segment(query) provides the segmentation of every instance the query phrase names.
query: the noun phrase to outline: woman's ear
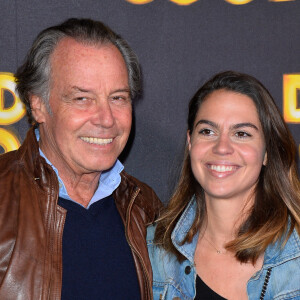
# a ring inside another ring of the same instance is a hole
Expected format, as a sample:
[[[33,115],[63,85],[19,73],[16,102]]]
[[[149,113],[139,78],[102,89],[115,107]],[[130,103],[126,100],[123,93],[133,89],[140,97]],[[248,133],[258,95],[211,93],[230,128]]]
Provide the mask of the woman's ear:
[[[264,156],[263,165],[266,166],[267,164],[267,152],[265,152]]]
[[[47,112],[46,108],[44,103],[40,97],[35,95],[32,95],[30,98],[30,103],[32,114],[34,118],[37,123],[44,123],[45,121],[45,115]]]
[[[190,130],[188,130],[187,133],[187,141],[189,152],[191,149],[191,141]]]

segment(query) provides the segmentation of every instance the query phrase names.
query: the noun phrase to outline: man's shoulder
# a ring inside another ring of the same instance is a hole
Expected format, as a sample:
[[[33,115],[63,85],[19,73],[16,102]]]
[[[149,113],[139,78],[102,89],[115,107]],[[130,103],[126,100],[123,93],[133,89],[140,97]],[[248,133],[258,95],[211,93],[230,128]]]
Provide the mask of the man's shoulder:
[[[152,198],[160,203],[162,203],[161,202],[153,189],[147,184],[141,181],[140,180],[124,171],[122,171],[121,174],[121,183],[125,184],[128,188],[132,188],[137,189],[139,190],[139,194],[148,198]]]
[[[120,175],[121,175],[121,183],[118,189],[118,194],[122,193],[123,197],[130,194],[132,198],[136,193],[134,204],[138,206],[146,213],[152,214],[154,211],[156,216],[162,206],[162,204],[155,192],[149,185],[141,181],[140,180],[124,171],[122,171]],[[131,199],[126,199],[129,201]]]
[[[17,159],[16,151],[11,151],[6,153],[0,154],[0,173],[6,172],[12,167],[13,167],[15,161],[16,163]]]
[[[121,175],[121,178],[122,182],[125,181],[129,184],[133,185],[137,187],[142,191],[143,190],[150,191],[154,193],[154,190],[147,184],[141,181],[135,177],[131,175],[125,171],[123,170],[120,175]]]
[[[15,159],[16,155],[16,150],[12,151],[11,151],[4,153],[0,154],[0,162],[3,162],[9,159]]]

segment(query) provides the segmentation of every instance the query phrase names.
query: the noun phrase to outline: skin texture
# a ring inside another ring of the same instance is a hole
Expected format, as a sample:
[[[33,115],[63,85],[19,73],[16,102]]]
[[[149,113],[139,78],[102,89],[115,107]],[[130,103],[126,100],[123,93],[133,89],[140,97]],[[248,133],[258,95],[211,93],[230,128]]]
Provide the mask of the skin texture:
[[[206,284],[216,292],[227,299],[234,300],[248,299],[246,290],[247,282],[253,274],[262,267],[263,257],[259,258],[255,265],[248,263],[242,264],[236,260],[233,253],[227,252],[224,245],[235,237],[236,230],[247,215],[249,209],[253,203],[253,194],[262,166],[267,160],[264,137],[255,105],[249,97],[235,92],[223,90],[217,90],[210,94],[200,107],[196,117],[193,133],[187,136],[192,168],[195,177],[204,189],[207,209],[207,221],[201,230],[195,254],[195,261],[197,273]],[[217,249],[221,251],[221,254],[217,253]]]
[[[121,54],[115,46],[108,44],[96,46],[89,46],[81,44],[71,38],[65,38],[59,42],[51,57],[50,103],[51,113],[49,113],[41,99],[34,94],[31,98],[31,105],[35,119],[40,125],[40,147],[52,164],[57,168],[71,198],[85,206],[87,206],[97,187],[101,172],[112,167],[125,146],[130,133],[132,118],[132,106],[129,92],[128,75],[125,63]]]

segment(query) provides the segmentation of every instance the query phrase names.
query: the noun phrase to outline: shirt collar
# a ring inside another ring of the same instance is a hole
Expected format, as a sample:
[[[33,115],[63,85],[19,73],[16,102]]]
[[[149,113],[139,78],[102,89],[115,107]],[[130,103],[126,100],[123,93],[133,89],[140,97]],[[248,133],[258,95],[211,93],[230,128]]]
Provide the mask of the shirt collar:
[[[99,179],[99,183],[97,188],[94,194],[87,207],[87,209],[94,203],[112,194],[117,188],[121,182],[121,178],[120,174],[124,168],[124,167],[118,159],[113,166],[108,170],[102,172]],[[59,183],[59,197],[78,203],[70,198],[63,182],[59,175],[57,168],[51,163],[39,147],[40,155],[45,158],[46,162],[50,165],[55,172],[57,176]],[[35,128],[35,134],[38,142],[40,137],[38,128]]]

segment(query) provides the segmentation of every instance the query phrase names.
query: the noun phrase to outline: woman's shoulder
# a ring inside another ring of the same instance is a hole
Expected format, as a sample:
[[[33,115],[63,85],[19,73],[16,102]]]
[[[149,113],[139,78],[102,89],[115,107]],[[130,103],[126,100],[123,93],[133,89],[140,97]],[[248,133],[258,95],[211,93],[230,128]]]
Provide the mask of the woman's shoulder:
[[[195,270],[192,263],[187,259],[180,261],[177,259],[176,255],[167,251],[160,245],[155,244],[154,240],[156,225],[150,225],[147,230],[147,242],[148,250],[153,272],[153,295],[154,299],[183,299],[193,299],[194,291],[194,286]]]
[[[156,225],[150,225],[147,229],[147,243],[148,251],[152,266],[153,272],[155,279],[165,281],[171,277],[176,277],[183,267],[184,269],[186,264],[190,264],[188,260],[180,261],[177,259],[176,255],[165,250],[162,246],[155,243],[154,240]]]
[[[265,255],[264,263],[271,266],[281,265],[292,260],[300,260],[300,239],[299,234],[295,228],[287,240],[286,241],[284,236],[282,239],[272,244],[270,244],[266,250]]]
[[[262,285],[267,286],[266,293],[266,299],[291,299],[300,300],[300,240],[298,232],[294,230],[288,239],[285,244],[282,240],[268,246],[265,255],[263,269],[254,276],[253,276],[248,285],[250,295],[256,295],[256,296],[249,299],[256,299],[257,294],[257,288]]]

